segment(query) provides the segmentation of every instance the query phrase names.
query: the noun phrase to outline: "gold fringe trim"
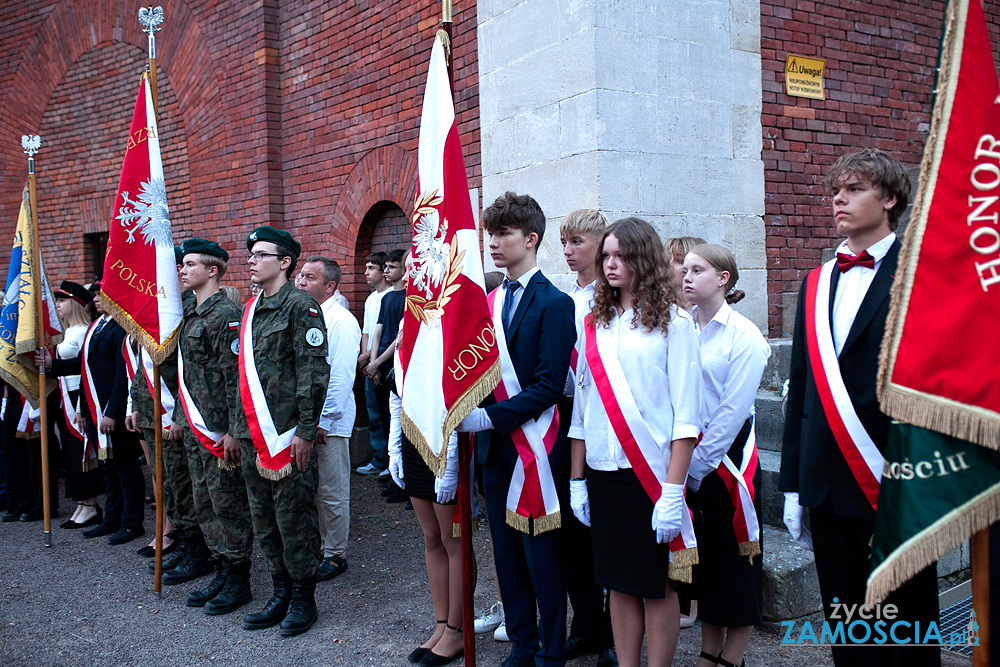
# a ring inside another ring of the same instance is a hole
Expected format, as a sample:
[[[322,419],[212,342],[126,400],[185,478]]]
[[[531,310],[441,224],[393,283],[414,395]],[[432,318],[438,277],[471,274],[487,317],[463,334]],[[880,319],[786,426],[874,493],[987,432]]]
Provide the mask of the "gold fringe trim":
[[[40,431],[26,432],[18,430],[16,433],[17,438],[30,440],[39,439],[41,435]]]
[[[262,465],[258,454],[256,461],[257,470],[261,477],[273,481],[278,481],[292,474],[293,470],[293,463],[290,462],[277,471],[266,468]]]
[[[692,578],[693,566],[699,562],[699,559],[697,547],[693,547],[670,553],[671,558],[668,569],[668,578],[672,580],[687,583],[692,583]]]
[[[83,472],[88,472],[93,470],[98,467],[98,461],[95,459],[91,459],[86,462],[82,462],[81,466]]]
[[[919,572],[977,532],[983,530],[1000,519],[1000,482],[972,499],[947,513],[926,528],[899,545],[868,577],[866,603],[873,604],[880,602]]]
[[[880,399],[881,410],[892,418],[945,434],[995,450],[1000,450],[1000,414],[913,390],[890,382],[882,388]]]
[[[103,449],[98,448],[98,459],[101,461],[105,461],[113,459],[113,452],[110,446]]]
[[[461,523],[457,522],[453,522],[452,529],[452,536],[455,538],[461,538]],[[472,535],[479,531],[480,525],[479,519],[474,516],[471,523],[472,529]]]
[[[128,312],[104,293],[102,293],[102,308],[128,333],[149,353],[154,364],[159,365],[174,351],[179,338],[180,326],[171,333],[163,344],[159,345],[132,317]]]
[[[434,454],[428,445],[424,436],[403,409],[401,413],[401,425],[403,432],[420,454],[425,463],[435,477],[442,477],[447,467],[447,443],[453,431],[469,413],[491,394],[501,379],[502,373],[499,359],[491,368],[462,394],[448,412],[442,426],[443,433],[442,450],[439,456]]]
[[[239,466],[232,464],[226,463],[222,458],[217,458],[217,464],[218,468],[226,471],[230,471],[237,470]]]
[[[548,515],[536,518],[525,517],[516,513],[508,508],[506,508],[506,524],[520,532],[531,535],[538,535],[561,527],[561,512],[558,511]]]
[[[751,566],[753,563],[753,557],[761,555],[761,550],[759,540],[754,540],[747,542],[738,544],[739,555],[747,557]]]
[[[506,524],[522,533],[531,534],[530,518],[522,516],[506,507]]]
[[[22,383],[19,378],[4,369],[0,368],[0,377],[25,397],[26,401],[30,404],[33,409],[38,409],[39,405],[39,400],[37,396],[37,384],[33,387],[29,387]],[[47,376],[46,379],[46,395],[50,394],[58,389],[58,381]],[[33,379],[38,377],[37,368],[34,372],[28,375]]]
[[[693,568],[690,566],[678,566],[671,562],[668,568],[668,578],[674,581],[691,584],[693,580]]]

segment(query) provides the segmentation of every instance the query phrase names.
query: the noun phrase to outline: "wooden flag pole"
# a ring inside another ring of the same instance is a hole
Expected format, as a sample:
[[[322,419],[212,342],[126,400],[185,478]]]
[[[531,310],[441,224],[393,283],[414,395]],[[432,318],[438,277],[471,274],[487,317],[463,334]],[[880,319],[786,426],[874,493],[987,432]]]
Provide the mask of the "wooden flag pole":
[[[164,510],[163,493],[163,451],[161,387],[160,366],[154,360],[153,369],[153,393],[155,480],[155,498],[156,502],[155,523],[154,592],[158,598],[161,594],[162,582],[162,565]],[[153,106],[154,117],[158,118],[158,93],[156,81],[156,56],[155,35],[160,29],[159,25],[163,22],[163,9],[159,7],[140,8],[138,20],[143,27],[142,31],[148,35],[148,54],[147,73]]]
[[[457,502],[462,509],[461,514],[460,535],[462,571],[462,615],[463,623],[464,659],[466,667],[476,667],[474,620],[475,567],[472,540],[471,462],[473,446],[472,435],[467,433],[460,433],[458,450],[459,462],[459,476]],[[446,54],[449,85],[454,100],[454,84],[452,68],[452,35],[453,21],[452,0],[442,0],[442,16],[439,28],[447,35]]]
[[[30,213],[33,240],[32,244],[35,290],[36,336],[39,349],[44,348],[45,336],[42,295],[43,286],[41,282],[39,238],[37,211],[36,181],[34,155],[40,145],[39,136],[22,138],[22,144],[28,156],[28,170]],[[51,547],[51,508],[48,448],[47,384],[44,363],[38,367],[39,382],[40,432],[44,543],[47,548]]]
[[[979,645],[973,647],[973,667],[991,667],[990,626],[990,579],[989,556],[989,528],[973,533],[971,540],[971,564],[973,609],[979,628]]]

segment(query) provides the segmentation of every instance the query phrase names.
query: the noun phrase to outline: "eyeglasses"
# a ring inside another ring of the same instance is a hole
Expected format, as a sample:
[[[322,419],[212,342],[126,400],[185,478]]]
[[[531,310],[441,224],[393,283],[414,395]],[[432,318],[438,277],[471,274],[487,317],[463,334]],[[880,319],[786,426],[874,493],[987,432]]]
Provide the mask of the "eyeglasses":
[[[248,262],[252,261],[257,262],[266,257],[280,257],[279,253],[257,252],[245,254],[246,261]]]

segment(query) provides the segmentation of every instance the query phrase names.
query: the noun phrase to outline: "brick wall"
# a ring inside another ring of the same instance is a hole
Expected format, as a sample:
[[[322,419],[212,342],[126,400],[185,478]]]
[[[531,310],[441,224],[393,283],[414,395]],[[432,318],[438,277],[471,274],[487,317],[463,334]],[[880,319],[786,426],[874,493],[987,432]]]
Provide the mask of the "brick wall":
[[[158,37],[161,133],[172,220],[177,238],[196,235],[218,239],[234,257],[226,282],[245,287],[248,274],[241,258],[246,234],[258,225],[271,224],[292,230],[307,252],[331,254],[346,268],[341,290],[359,307],[367,291],[358,259],[376,242],[397,244],[415,193],[418,122],[430,48],[441,5],[393,1],[345,3],[263,0],[234,4],[163,1],[166,21]],[[38,156],[40,222],[47,266],[54,279],[87,277],[82,225],[93,218],[108,225],[122,159],[120,145],[126,135],[147,45],[136,20],[139,2],[98,0],[41,0],[0,2],[0,171],[0,248],[11,238],[27,163],[19,148],[20,134],[41,133],[44,147]],[[480,187],[476,5],[464,2],[456,13],[454,50],[456,106],[471,187]]]
[[[761,4],[761,42],[763,101],[763,155],[765,170],[765,219],[768,278],[768,323],[770,336],[790,335],[795,295],[806,272],[820,263],[822,251],[838,244],[822,179],[825,169],[840,155],[862,147],[875,147],[888,151],[908,167],[918,167],[929,128],[935,68],[946,3],[942,1],[900,2],[892,0],[844,1],[764,0]],[[788,96],[784,92],[784,63],[789,54],[826,59],[824,101]],[[987,3],[987,16],[995,49],[1000,46],[1000,9]]]

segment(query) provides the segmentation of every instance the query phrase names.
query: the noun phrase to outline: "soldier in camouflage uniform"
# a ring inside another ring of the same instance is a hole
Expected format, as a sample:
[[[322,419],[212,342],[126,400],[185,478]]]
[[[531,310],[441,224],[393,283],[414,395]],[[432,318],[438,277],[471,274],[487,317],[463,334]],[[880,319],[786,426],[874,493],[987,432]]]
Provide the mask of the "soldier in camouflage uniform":
[[[262,226],[249,235],[247,242],[251,281],[262,289],[250,324],[249,313],[255,302],[247,305],[247,319],[242,326],[250,326],[254,365],[265,404],[256,410],[267,409],[278,434],[294,430],[289,449],[291,461],[277,471],[263,464],[253,440],[242,440],[242,464],[254,526],[274,582],[274,594],[262,611],[247,616],[242,623],[246,629],[261,629],[281,623],[279,634],[286,636],[301,634],[313,625],[317,616],[315,597],[316,572],[321,558],[321,544],[315,500],[318,483],[318,465],[312,452],[328,382],[326,328],[318,303],[290,282],[301,247],[286,231]],[[244,415],[254,406],[249,395],[243,395]]]
[[[249,438],[244,419],[241,427],[237,416],[241,411],[237,362],[240,308],[218,287],[227,267],[228,253],[216,243],[196,238],[183,243],[183,265],[180,276],[182,286],[197,297],[185,303],[185,315],[178,342],[182,356],[186,396],[179,394],[175,418],[186,427],[184,443],[193,485],[193,503],[198,522],[217,567],[217,576],[203,589],[191,592],[186,599],[187,606],[204,607],[205,614],[218,615],[230,612],[251,601],[250,574],[253,532],[245,484],[240,466],[240,437]]]

